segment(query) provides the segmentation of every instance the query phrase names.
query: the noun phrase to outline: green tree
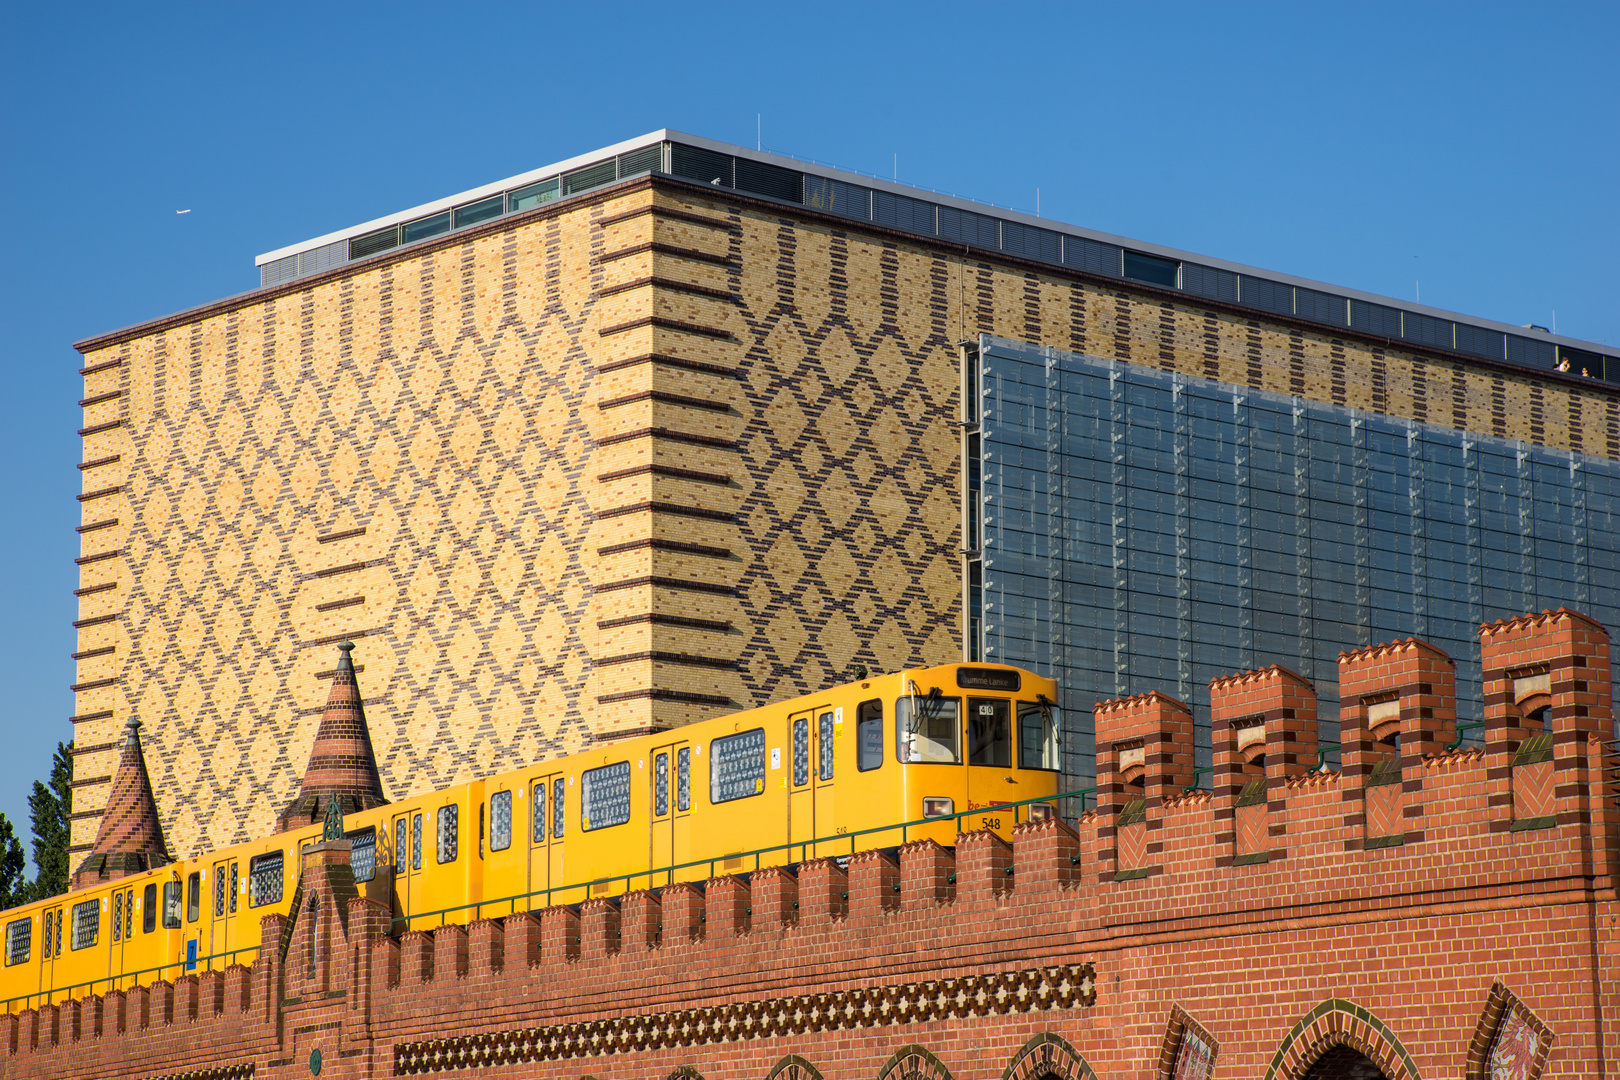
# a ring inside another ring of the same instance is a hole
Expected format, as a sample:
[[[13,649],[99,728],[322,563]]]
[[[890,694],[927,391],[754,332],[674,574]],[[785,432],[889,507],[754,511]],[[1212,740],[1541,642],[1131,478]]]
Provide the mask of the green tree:
[[[26,879],[27,861],[13,824],[4,814],[0,812],[0,910],[26,903],[33,899],[33,884]]]
[[[41,899],[67,892],[69,873],[70,818],[72,811],[72,742],[65,744],[59,743],[53,758],[49,783],[35,781],[29,800],[33,835],[33,854],[38,873],[29,899]]]

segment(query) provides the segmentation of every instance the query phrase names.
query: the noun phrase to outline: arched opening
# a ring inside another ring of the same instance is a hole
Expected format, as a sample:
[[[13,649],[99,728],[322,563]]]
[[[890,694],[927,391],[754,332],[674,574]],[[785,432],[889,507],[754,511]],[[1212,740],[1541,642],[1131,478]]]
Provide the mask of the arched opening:
[[[1368,1057],[1352,1047],[1342,1044],[1331,1047],[1317,1059],[1303,1075],[1303,1080],[1388,1080],[1386,1074]]]

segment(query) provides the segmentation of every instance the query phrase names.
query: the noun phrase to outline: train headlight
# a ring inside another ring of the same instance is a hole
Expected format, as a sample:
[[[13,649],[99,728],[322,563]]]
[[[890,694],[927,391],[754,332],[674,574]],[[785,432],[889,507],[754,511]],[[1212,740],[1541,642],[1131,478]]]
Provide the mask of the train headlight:
[[[925,797],[923,801],[923,816],[927,818],[950,816],[954,814],[954,802],[953,798],[933,797]]]
[[[1034,822],[1045,822],[1051,820],[1055,815],[1054,807],[1050,804],[1040,803],[1029,804],[1029,821]]]

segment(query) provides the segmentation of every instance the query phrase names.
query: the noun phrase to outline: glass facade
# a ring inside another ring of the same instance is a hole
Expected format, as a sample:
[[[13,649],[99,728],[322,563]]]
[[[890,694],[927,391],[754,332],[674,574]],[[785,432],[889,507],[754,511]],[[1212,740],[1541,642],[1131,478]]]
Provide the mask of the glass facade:
[[[1063,686],[1065,773],[1084,784],[1094,775],[1091,707],[1097,701],[1156,688],[1192,703],[1199,732],[1199,766],[1209,766],[1208,682],[1215,677],[1278,663],[1310,679],[1319,691],[1323,742],[1337,742],[1337,658],[1340,651],[1413,635],[1431,641],[1456,659],[1459,720],[1478,720],[1481,708],[1478,631],[1480,623],[1565,604],[1613,628],[1620,625],[1615,505],[1620,463],[984,336],[978,346],[978,433],[968,435],[964,474],[970,655],[1049,673]]]

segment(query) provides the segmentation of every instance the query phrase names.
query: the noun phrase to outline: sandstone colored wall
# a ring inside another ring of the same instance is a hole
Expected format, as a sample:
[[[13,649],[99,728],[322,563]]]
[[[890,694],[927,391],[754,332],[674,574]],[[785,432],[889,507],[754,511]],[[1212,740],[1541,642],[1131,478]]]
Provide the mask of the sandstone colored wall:
[[[87,342],[75,771],[78,848],[92,840],[126,716],[145,720],[149,764],[171,848],[179,856],[264,833],[301,774],[337,641],[351,635],[385,790],[396,798],[619,734],[778,700],[840,679],[856,661],[878,670],[949,660],[961,652],[956,341],[984,332],[1540,443],[1620,458],[1620,397],[1553,377],[1535,379],[1040,270],[666,180],[637,181],[360,264]]]

